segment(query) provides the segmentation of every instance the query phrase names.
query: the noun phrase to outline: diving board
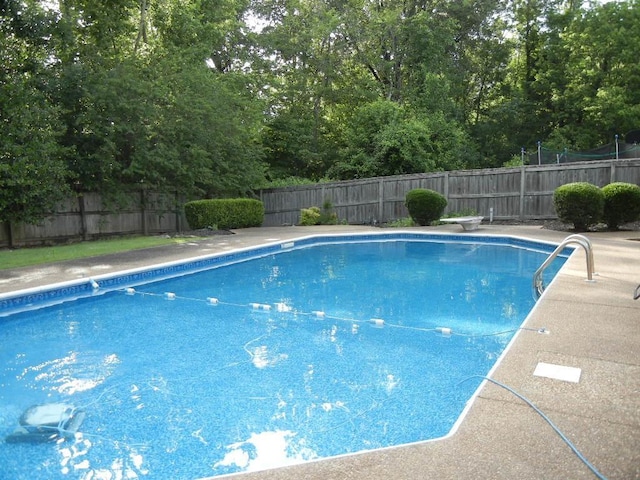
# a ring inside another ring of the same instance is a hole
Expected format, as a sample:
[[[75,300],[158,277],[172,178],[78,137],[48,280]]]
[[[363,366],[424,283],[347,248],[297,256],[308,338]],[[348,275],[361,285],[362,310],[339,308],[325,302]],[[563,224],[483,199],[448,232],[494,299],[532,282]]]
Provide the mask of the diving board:
[[[466,217],[442,218],[438,221],[445,223],[456,223],[461,225],[465,231],[470,231],[477,230],[484,217],[482,216],[468,216]]]

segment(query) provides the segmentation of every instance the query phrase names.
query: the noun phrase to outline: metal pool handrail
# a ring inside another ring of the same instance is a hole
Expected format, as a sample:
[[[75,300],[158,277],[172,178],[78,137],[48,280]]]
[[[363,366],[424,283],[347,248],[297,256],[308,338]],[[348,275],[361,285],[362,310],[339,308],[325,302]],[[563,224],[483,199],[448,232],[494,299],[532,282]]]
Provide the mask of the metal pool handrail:
[[[592,245],[589,239],[583,235],[573,234],[565,238],[536,271],[533,277],[533,286],[536,296],[538,297],[544,292],[544,282],[542,276],[543,272],[560,253],[564,248],[570,244],[576,244],[584,248],[586,256],[587,272],[587,281],[593,281],[593,276],[595,271]]]

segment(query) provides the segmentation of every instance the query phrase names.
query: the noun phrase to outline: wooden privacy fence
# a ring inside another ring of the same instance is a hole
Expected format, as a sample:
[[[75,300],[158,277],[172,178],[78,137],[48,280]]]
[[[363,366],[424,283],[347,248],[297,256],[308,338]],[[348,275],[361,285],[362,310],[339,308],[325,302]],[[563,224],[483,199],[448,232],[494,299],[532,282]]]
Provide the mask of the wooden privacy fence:
[[[120,205],[116,208],[105,205],[102,196],[96,193],[86,193],[67,200],[60,205],[57,212],[36,225],[24,224],[6,224],[0,231],[0,247],[39,245],[100,238],[121,235],[170,233],[183,230],[187,224],[182,212],[182,202],[174,195],[161,194],[145,191],[138,191],[130,194],[125,205]]]
[[[552,198],[555,188],[566,183],[584,181],[600,186],[616,181],[640,184],[640,159],[627,159],[554,165],[444,172],[385,177],[265,190],[258,192],[265,207],[264,226],[294,225],[300,222],[300,209],[315,206],[322,207],[325,201],[331,202],[340,221],[355,224],[384,223],[409,216],[404,204],[406,192],[415,188],[426,188],[441,192],[448,200],[447,213],[471,210],[488,217],[491,209],[495,220],[520,220],[556,218]],[[127,206],[112,209],[105,205],[100,194],[88,193],[65,201],[56,212],[38,225],[19,224],[5,225],[0,231],[0,247],[38,245],[90,239],[119,235],[173,233],[188,228],[182,210],[183,200],[174,195],[165,195],[144,191],[130,193]]]
[[[384,177],[263,190],[259,193],[265,207],[264,226],[294,225],[299,223],[301,209],[313,206],[322,207],[325,202],[331,203],[340,221],[352,224],[367,224],[384,223],[410,216],[404,204],[406,194],[410,189],[425,188],[439,192],[448,199],[447,212],[473,211],[488,218],[492,209],[494,220],[522,220],[556,218],[553,202],[554,189],[564,184],[574,182],[588,182],[601,187],[613,182],[623,182],[640,184],[640,159],[583,162],[567,164],[443,172]]]

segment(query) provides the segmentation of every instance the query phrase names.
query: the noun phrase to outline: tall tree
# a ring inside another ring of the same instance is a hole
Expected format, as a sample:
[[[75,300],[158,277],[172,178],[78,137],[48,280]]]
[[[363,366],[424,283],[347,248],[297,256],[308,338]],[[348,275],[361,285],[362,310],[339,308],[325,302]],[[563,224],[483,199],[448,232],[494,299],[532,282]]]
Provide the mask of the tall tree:
[[[492,59],[488,73],[493,74],[492,86],[478,103],[477,116],[470,123],[471,135],[478,140],[486,165],[496,165],[517,154],[522,146],[534,149],[537,141],[560,148],[587,149],[612,141],[614,135],[634,128],[640,121],[637,108],[637,63],[632,60],[640,45],[638,38],[638,0],[605,3],[550,0],[513,0],[503,17],[513,22],[502,30],[511,36],[503,36],[484,56]],[[505,53],[512,52],[505,67]]]
[[[435,114],[429,116],[417,115],[409,108],[388,100],[381,100],[361,106],[347,124],[344,152],[341,160],[332,167],[330,172],[333,177],[343,179],[416,173],[459,168],[463,166],[462,162],[466,141],[462,130],[441,115]]]
[[[203,195],[216,196],[247,191],[263,177],[260,149],[256,141],[262,106],[260,101],[247,101],[255,91],[252,77],[242,75],[241,49],[234,50],[231,39],[241,37],[242,4],[231,1],[224,3],[197,0],[153,2],[142,0],[119,0],[108,8],[103,0],[64,0],[60,28],[64,42],[59,69],[58,101],[64,106],[66,130],[64,142],[71,150],[68,161],[75,178],[74,186],[80,190],[97,190],[107,194],[117,195],[139,185],[158,190],[177,190],[187,196]]]
[[[612,142],[615,135],[623,134],[640,126],[640,65],[637,59],[640,46],[640,2],[632,0],[599,4],[577,16],[573,16],[557,29],[560,40],[547,46],[552,59],[562,59],[561,63],[549,61],[542,77],[548,83],[551,102],[553,131],[548,142],[557,148],[588,149]]]
[[[466,142],[464,131],[464,110],[456,100],[464,97],[465,77],[462,73],[463,60],[470,38],[475,37],[483,17],[477,10],[487,13],[496,9],[495,2],[478,2],[461,9],[455,2],[371,2],[360,0],[338,3],[332,2],[291,0],[282,2],[270,2],[269,26],[264,33],[265,48],[273,47],[277,76],[273,83],[274,118],[268,125],[266,140],[271,147],[270,163],[280,171],[291,173],[294,167],[304,174],[309,164],[326,171],[335,174],[339,169],[344,177],[351,168],[326,168],[339,161],[343,167],[354,160],[343,157],[353,151],[343,144],[349,141],[346,135],[355,113],[366,104],[380,100],[390,101],[413,110],[412,116],[422,125],[438,125],[452,135],[446,141],[442,135],[434,136],[440,144],[435,150],[446,151],[452,141],[458,146],[448,151],[465,151],[470,163],[475,157],[472,145],[462,147],[455,142]],[[395,168],[375,162],[380,167],[376,174],[382,174]],[[408,161],[421,171],[429,165],[428,161],[415,163]],[[439,161],[440,168],[451,168],[462,163],[457,160],[449,165]],[[407,131],[395,129],[397,136],[405,135]],[[407,120],[406,129],[415,127]]]
[[[337,113],[334,108],[341,103],[340,99],[350,95],[359,96],[351,87],[344,84],[350,75],[346,74],[345,55],[346,47],[338,12],[332,5],[321,0],[276,0],[255,5],[254,10],[268,23],[259,36],[259,49],[261,57],[273,59],[264,73],[265,83],[269,85],[268,96],[270,107],[263,137],[271,167],[270,177],[276,178],[294,175],[315,178],[322,177],[336,157],[332,134]]]
[[[49,97],[50,79],[46,74],[46,68],[52,54],[46,41],[48,31],[54,19],[50,13],[40,7],[37,2],[26,3],[7,0],[0,8],[0,50],[3,60],[0,66],[0,221],[37,223],[52,212],[68,192],[66,181],[67,172],[62,157],[63,151],[58,142],[60,132],[58,128],[59,111]]]
[[[0,45],[3,49],[1,115],[22,111],[21,119],[2,122],[3,175],[12,170],[7,159],[28,158],[19,152],[37,151],[52,169],[47,174],[58,186],[66,181],[76,189],[118,194],[138,186],[179,191],[189,196],[217,196],[248,191],[264,177],[264,157],[270,179],[296,175],[316,179],[329,175],[344,178],[468,167],[496,166],[538,140],[575,148],[588,148],[640,124],[638,72],[638,0],[598,3],[558,0],[108,0],[61,0],[58,12],[35,0],[3,1]],[[22,172],[44,172],[42,161],[37,168],[23,168]]]

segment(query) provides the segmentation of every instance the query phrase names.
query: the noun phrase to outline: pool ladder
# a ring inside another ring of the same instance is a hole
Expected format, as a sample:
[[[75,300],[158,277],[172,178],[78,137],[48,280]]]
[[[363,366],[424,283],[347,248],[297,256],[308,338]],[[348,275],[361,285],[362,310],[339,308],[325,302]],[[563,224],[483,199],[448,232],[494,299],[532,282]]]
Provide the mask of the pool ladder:
[[[533,278],[533,287],[536,299],[543,293],[545,287],[542,275],[544,271],[551,263],[562,251],[567,246],[571,244],[576,244],[580,246],[585,250],[587,269],[587,281],[593,281],[594,269],[594,264],[592,244],[588,238],[582,235],[574,234],[566,237],[535,272]]]

